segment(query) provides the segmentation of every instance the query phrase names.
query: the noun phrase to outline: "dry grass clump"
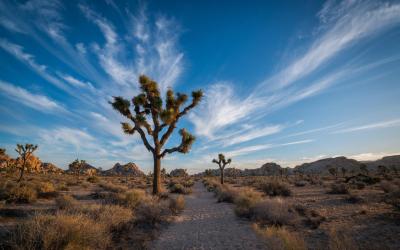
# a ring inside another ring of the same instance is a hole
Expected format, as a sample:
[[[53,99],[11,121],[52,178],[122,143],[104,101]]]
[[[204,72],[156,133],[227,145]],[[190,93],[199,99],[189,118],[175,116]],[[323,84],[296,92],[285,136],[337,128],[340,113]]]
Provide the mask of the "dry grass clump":
[[[340,231],[335,228],[331,228],[329,234],[329,250],[355,250],[359,249],[359,248],[352,238],[350,237],[349,233],[343,232],[345,231]]]
[[[178,214],[183,211],[183,210],[185,207],[185,200],[183,195],[179,195],[178,197],[170,199],[169,206],[169,208],[174,215]]]
[[[387,181],[382,181],[380,184],[381,189],[386,193],[390,193],[400,190],[400,185],[396,185],[396,183]]]
[[[284,199],[278,198],[274,198],[272,199],[267,199],[255,204],[251,209],[252,219],[264,225],[276,225],[274,226],[292,225],[296,221],[297,217],[290,207],[288,203]]]
[[[88,182],[93,183],[97,183],[101,180],[96,176],[89,176],[87,179]]]
[[[18,249],[107,249],[112,246],[112,235],[113,231],[118,229],[122,224],[129,222],[133,217],[133,210],[113,205],[102,205],[97,204],[93,205],[68,207],[54,215],[44,214],[40,214],[35,216],[26,222],[18,225],[11,235],[11,246]]]
[[[55,201],[56,202],[56,206],[57,208],[62,210],[65,209],[71,209],[75,207],[77,203],[77,202],[72,196],[68,195],[64,195],[57,197]]]
[[[305,217],[305,224],[309,226],[313,229],[317,229],[321,223],[325,221],[326,219],[325,217],[320,215],[317,211],[308,209],[305,206],[298,204],[294,206],[294,208],[298,213],[301,216]]]
[[[289,196],[291,195],[291,191],[288,185],[288,184],[282,182],[276,181],[270,181],[262,183],[261,183],[259,187],[264,193],[270,196]]]
[[[188,194],[191,193],[191,189],[186,187],[183,185],[179,183],[170,183],[169,187],[169,191],[172,193],[184,194]]]
[[[250,188],[242,188],[238,194],[234,199],[235,207],[235,212],[238,216],[243,217],[250,218],[252,214],[252,211],[251,211],[255,204],[257,204],[262,199],[261,194],[255,191]]]
[[[112,183],[106,182],[101,182],[103,183],[99,183],[99,186],[105,190],[108,191],[116,193],[121,193],[127,191],[128,188],[126,186],[118,185]]]
[[[24,182],[22,182],[22,183],[14,185],[11,184],[7,187],[6,188],[4,192],[5,197],[4,197],[7,201],[9,203],[32,203],[36,201],[38,196],[36,189],[34,186]]]
[[[215,191],[218,202],[226,202],[233,203],[235,198],[239,194],[237,190],[228,186],[222,186],[222,185],[215,189]]]
[[[265,239],[266,249],[277,250],[303,250],[307,249],[306,243],[305,243],[304,239],[297,234],[293,232],[289,232],[286,228],[273,226],[265,228],[261,227],[254,223],[253,227],[257,233]]]
[[[58,192],[57,192],[55,187],[53,183],[49,182],[40,182],[37,184],[37,188],[38,196],[41,198],[53,198],[58,196]]]
[[[152,198],[140,204],[136,209],[136,223],[138,223],[142,225],[146,225],[153,226],[162,222],[168,216],[169,212],[169,207],[167,202],[160,200],[155,199],[157,198]]]
[[[349,188],[346,184],[342,183],[335,183],[331,185],[330,188],[327,193],[330,194],[349,194]]]
[[[129,191],[127,191],[124,195],[124,196],[120,201],[121,204],[127,207],[134,209],[142,202],[146,199],[146,195],[144,190],[137,189],[133,189]]]

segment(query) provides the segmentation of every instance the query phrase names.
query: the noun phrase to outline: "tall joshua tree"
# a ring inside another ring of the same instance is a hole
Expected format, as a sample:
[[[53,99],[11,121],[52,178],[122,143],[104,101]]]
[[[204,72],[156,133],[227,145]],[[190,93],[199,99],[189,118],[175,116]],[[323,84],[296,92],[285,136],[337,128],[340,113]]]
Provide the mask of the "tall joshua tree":
[[[176,95],[170,88],[166,94],[165,106],[163,108],[163,102],[157,82],[144,75],[139,77],[139,82],[141,89],[141,93],[134,97],[131,102],[127,100],[121,97],[114,97],[114,101],[109,103],[120,113],[131,122],[121,122],[124,133],[131,135],[137,132],[140,136],[146,149],[153,154],[154,167],[153,182],[153,194],[158,194],[160,191],[160,178],[161,160],[166,154],[170,154],[175,152],[186,153],[190,151],[191,146],[196,138],[188,132],[185,128],[179,130],[181,141],[180,145],[162,150],[173,132],[180,118],[185,115],[199,103],[204,93],[200,90],[192,92],[192,99],[189,105],[183,107],[189,96],[177,92]],[[133,108],[133,112],[130,110],[132,101]],[[147,119],[151,119],[151,124]],[[152,138],[152,143],[148,138]],[[167,131],[163,132],[164,128]]]
[[[33,153],[38,147],[37,145],[29,144],[21,145],[23,144],[17,144],[17,148],[15,150],[19,155],[20,162],[19,166],[20,172],[20,176],[17,182],[19,182],[22,180],[25,169],[25,168],[30,167],[27,165],[29,165],[28,161],[31,156]]]
[[[83,160],[76,159],[76,160],[72,162],[69,166],[72,172],[73,171],[77,176],[79,181],[80,177],[80,174],[82,170],[86,164],[86,162],[87,161]]]
[[[224,169],[226,165],[230,164],[232,160],[230,159],[226,159],[224,155],[220,153],[218,156],[218,160],[214,159],[213,158],[212,162],[218,164],[220,171],[220,180],[221,184],[224,184]]]

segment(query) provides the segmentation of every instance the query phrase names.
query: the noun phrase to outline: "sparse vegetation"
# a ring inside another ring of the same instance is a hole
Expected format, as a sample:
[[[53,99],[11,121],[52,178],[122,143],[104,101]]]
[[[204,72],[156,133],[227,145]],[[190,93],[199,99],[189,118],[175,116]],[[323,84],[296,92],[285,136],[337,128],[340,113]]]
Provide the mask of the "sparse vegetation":
[[[285,183],[277,181],[266,181],[268,182],[261,183],[259,187],[264,193],[270,196],[289,196],[291,195],[291,191],[288,185]]]

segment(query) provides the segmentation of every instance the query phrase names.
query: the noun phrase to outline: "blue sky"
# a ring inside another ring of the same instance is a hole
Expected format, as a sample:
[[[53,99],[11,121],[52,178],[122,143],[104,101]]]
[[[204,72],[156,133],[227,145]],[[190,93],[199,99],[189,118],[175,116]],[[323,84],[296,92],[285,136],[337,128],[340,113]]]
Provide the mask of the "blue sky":
[[[189,154],[173,154],[163,160],[163,166],[170,170],[179,166],[195,172],[212,167],[211,160],[220,151],[233,158],[232,166],[242,168],[257,167],[268,161],[274,161],[288,167],[325,157],[343,155],[361,160],[370,160],[400,152],[400,3],[396,1],[273,1],[142,1],[6,1],[0,1],[0,145],[12,154],[16,143],[34,142],[39,145],[38,156],[44,161],[52,162],[64,168],[75,158],[81,158],[98,167],[109,168],[116,162],[136,162],[146,172],[152,169],[152,157],[137,137],[122,134],[119,123],[124,119],[107,104],[114,95],[130,98],[138,92],[137,76],[144,73],[158,81],[163,92],[169,87],[181,92],[188,92],[201,88],[205,93],[205,98],[199,107],[181,121],[178,127],[185,127],[198,138]],[[178,133],[169,141],[169,147],[180,142]]]

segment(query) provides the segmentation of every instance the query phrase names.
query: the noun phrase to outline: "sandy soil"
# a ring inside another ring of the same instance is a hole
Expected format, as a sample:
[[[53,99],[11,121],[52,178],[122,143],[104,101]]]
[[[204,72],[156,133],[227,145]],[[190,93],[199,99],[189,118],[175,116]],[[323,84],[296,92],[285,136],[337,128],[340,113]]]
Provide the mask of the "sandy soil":
[[[196,182],[193,188],[193,193],[185,197],[186,204],[184,212],[170,225],[164,230],[160,234],[150,247],[150,249],[263,249],[264,245],[252,229],[249,222],[238,219],[234,213],[231,205],[226,203],[217,203],[212,193],[206,191],[206,190],[200,182]]]

